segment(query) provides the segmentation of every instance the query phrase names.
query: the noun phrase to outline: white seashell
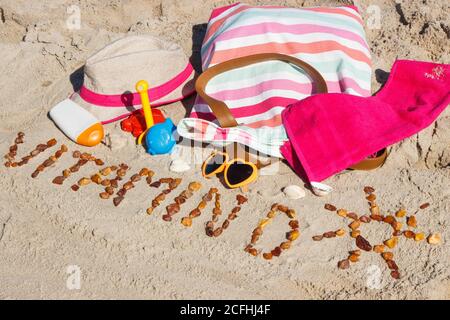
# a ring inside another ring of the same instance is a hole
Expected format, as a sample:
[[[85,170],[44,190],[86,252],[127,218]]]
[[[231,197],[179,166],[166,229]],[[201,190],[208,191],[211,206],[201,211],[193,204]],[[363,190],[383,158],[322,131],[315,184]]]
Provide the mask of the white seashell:
[[[191,169],[190,165],[185,161],[182,159],[176,159],[172,161],[169,169],[170,171],[179,173],[187,171]]]
[[[311,182],[311,186],[313,193],[317,196],[321,196],[319,197],[325,196],[329,194],[333,191],[333,188],[325,184],[317,182]]]
[[[283,189],[283,191],[287,198],[293,200],[302,198],[306,196],[304,189],[299,186],[295,185],[289,185]]]
[[[279,172],[279,161],[276,161],[276,162],[270,165],[264,167],[258,170],[260,171],[257,173],[261,176],[273,176],[278,174]]]

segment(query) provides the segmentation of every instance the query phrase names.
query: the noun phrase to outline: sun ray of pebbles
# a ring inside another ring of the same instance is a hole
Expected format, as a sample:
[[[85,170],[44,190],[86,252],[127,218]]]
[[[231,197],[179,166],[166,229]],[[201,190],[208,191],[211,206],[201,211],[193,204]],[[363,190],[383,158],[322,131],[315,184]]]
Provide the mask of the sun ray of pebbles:
[[[392,250],[398,246],[400,235],[408,239],[412,239],[418,242],[422,241],[426,238],[425,233],[402,229],[405,224],[410,228],[417,228],[417,219],[415,215],[407,216],[407,210],[403,208],[396,211],[394,215],[389,214],[385,216],[381,214],[381,210],[376,202],[375,188],[366,185],[364,192],[368,201],[370,209],[370,216],[364,215],[360,217],[355,213],[348,212],[344,209],[337,209],[334,205],[326,204],[325,209],[331,211],[336,211],[339,216],[353,220],[348,226],[350,229],[350,236],[355,238],[356,246],[360,249],[351,251],[350,250],[348,258],[338,262],[338,269],[348,269],[351,263],[359,262],[362,251],[369,252],[373,252],[380,255],[385,262],[390,272],[391,277],[397,280],[401,278],[398,266],[394,260],[394,256],[393,252],[385,250]],[[361,234],[360,228],[361,224],[369,224],[372,220],[390,225],[392,229],[392,235],[379,244],[372,246]],[[312,236],[313,241],[320,241],[326,238],[333,238],[339,235],[339,230],[326,232],[321,235]],[[440,235],[431,233],[427,239],[429,244],[440,244]],[[425,203],[419,206],[421,210],[426,209],[430,203]],[[407,223],[402,223],[397,219],[405,219]]]

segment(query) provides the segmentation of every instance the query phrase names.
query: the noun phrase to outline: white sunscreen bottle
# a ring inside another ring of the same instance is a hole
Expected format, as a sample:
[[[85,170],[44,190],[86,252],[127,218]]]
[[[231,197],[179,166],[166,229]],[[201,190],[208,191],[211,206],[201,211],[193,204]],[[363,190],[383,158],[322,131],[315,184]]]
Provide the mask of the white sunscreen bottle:
[[[68,136],[73,141],[81,145],[88,146],[95,146],[103,139],[104,133],[103,127],[98,119],[86,110],[71,100],[69,99],[65,99],[50,110],[49,115],[62,132]]]

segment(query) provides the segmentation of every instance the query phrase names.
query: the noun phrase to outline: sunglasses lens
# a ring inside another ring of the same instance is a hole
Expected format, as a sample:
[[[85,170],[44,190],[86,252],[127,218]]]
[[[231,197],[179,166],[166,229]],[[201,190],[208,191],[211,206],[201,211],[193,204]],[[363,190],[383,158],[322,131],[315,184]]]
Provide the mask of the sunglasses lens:
[[[237,161],[230,165],[227,172],[227,179],[231,185],[236,185],[241,183],[247,180],[253,173],[254,168],[251,166],[245,163]]]
[[[210,158],[205,167],[205,174],[208,175],[218,170],[221,165],[224,164],[225,160],[226,160],[224,155],[220,154],[216,154],[214,157]]]

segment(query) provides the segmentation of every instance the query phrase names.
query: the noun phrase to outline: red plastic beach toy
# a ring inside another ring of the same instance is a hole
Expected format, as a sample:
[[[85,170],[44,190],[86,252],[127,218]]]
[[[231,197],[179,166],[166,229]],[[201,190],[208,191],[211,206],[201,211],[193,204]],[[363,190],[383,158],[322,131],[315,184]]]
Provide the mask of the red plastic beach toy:
[[[142,109],[130,115],[127,119],[121,121],[121,129],[127,132],[131,132],[134,137],[139,137],[146,129],[146,124],[144,115]],[[165,117],[159,109],[152,109],[152,112],[154,123],[161,123],[165,121]]]

